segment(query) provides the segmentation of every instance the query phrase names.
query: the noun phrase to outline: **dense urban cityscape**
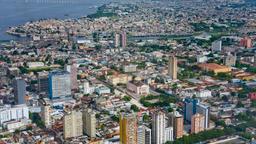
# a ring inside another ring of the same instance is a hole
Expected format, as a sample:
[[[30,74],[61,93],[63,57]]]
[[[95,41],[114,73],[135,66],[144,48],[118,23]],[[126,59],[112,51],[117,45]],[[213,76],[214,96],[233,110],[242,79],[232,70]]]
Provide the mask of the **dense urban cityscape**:
[[[9,27],[6,33],[18,38],[13,40],[0,40],[0,144],[9,144],[13,143],[36,144],[152,144],[256,144],[256,130],[256,7],[256,0],[131,0],[129,1],[114,1],[98,7],[96,12],[85,17],[70,19],[43,19]]]

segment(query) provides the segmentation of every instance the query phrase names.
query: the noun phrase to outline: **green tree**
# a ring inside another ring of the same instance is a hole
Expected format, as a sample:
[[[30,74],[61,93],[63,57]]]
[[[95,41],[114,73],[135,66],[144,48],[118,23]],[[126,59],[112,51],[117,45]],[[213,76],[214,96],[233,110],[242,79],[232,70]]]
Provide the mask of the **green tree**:
[[[131,104],[131,110],[133,110],[135,112],[139,112],[139,108],[137,106],[133,104],[132,106]]]
[[[256,100],[253,100],[251,103],[251,107],[256,107]]]
[[[124,96],[122,99],[127,102],[131,101],[131,97],[129,96]]]
[[[244,106],[241,101],[238,101],[237,105],[235,106],[238,108],[244,107]]]
[[[149,115],[145,114],[143,116],[143,120],[144,122],[148,122],[150,120]]]
[[[112,118],[111,119],[116,122],[119,122],[119,117],[115,115],[114,115],[110,117]]]
[[[218,126],[221,126],[226,127],[226,124],[224,120],[218,120],[218,122],[217,120],[215,124]]]

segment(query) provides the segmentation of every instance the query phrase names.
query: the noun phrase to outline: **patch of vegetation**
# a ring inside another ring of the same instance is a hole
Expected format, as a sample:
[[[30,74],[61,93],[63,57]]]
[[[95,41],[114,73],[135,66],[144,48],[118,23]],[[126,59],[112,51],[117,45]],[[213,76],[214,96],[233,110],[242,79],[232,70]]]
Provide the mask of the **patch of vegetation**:
[[[131,101],[131,97],[129,96],[125,96],[121,99],[127,102]]]
[[[223,130],[217,129],[210,130],[201,132],[197,134],[192,134],[187,136],[183,136],[183,137],[172,142],[168,142],[165,144],[189,144],[196,143],[212,139],[227,135],[231,135],[231,134],[235,133],[235,130],[231,128],[224,128]]]
[[[140,99],[140,103],[141,103],[146,107],[165,107],[170,105],[170,103],[174,103],[176,102],[176,98],[174,96],[164,95],[162,94],[157,96],[151,95],[150,95],[143,97]],[[156,100],[155,102],[151,102],[149,101],[153,101]]]
[[[45,125],[43,121],[42,121],[40,116],[39,113],[29,113],[29,117],[32,121],[32,123],[35,123],[38,127],[43,128],[45,127]]]
[[[131,110],[133,110],[135,112],[139,112],[139,108],[137,106],[133,104],[132,106],[131,104]]]

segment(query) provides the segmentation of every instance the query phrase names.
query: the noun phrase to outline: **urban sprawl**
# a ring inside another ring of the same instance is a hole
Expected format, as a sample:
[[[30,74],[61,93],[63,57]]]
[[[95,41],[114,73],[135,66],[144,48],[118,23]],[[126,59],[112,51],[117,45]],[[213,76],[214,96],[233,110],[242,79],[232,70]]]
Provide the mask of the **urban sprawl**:
[[[11,41],[0,41],[0,144],[20,143],[29,144],[59,144],[63,143],[72,144],[189,144],[197,143],[228,144],[256,143],[256,87],[256,0],[130,0],[126,2],[112,2],[99,7],[96,13],[77,19],[44,19],[9,28],[6,33],[19,38]]]

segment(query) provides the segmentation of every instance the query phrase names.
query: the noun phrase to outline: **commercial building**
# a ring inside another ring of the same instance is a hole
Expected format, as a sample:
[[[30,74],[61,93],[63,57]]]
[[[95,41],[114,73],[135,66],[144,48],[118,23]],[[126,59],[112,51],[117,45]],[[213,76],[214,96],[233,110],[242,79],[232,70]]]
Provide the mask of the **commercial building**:
[[[171,56],[169,57],[168,68],[168,75],[174,80],[178,79],[177,78],[177,73],[178,69],[177,64],[177,58],[175,56]]]
[[[88,108],[89,109],[85,109],[83,112],[83,127],[84,133],[88,135],[89,137],[94,138],[96,137],[96,114],[93,110]]]
[[[95,88],[90,86],[90,85],[89,81],[84,81],[84,86],[83,84],[84,92],[82,93],[87,94],[92,94],[94,92]]]
[[[143,83],[140,81],[130,81],[132,82],[128,82],[127,87],[128,90],[136,94],[141,95],[148,95],[149,93],[149,87],[148,85]]]
[[[24,80],[21,78],[15,78],[13,81],[14,95],[15,99],[15,103],[18,104],[23,104],[25,103],[26,89],[26,84],[25,80]]]
[[[184,118],[186,121],[191,122],[192,115],[193,116],[196,112],[196,106],[199,102],[200,101],[196,99],[192,99],[186,98],[184,102]]]
[[[204,89],[200,89],[196,90],[196,93],[195,94],[197,98],[207,98],[212,97],[212,92],[210,90]]]
[[[137,119],[135,115],[133,114],[121,114],[120,117],[119,121],[121,122],[119,122],[120,128],[120,140],[121,144],[137,144],[138,140],[137,135],[138,137],[137,131],[138,133]]]
[[[138,144],[151,144],[151,129],[147,127],[144,125],[140,126],[138,128]]]
[[[38,92],[39,94],[43,94],[48,95],[49,89],[49,77],[48,79],[49,75],[48,77],[49,73],[47,72],[38,72],[37,78],[38,82]]]
[[[204,116],[198,113],[196,113],[196,114],[192,116],[191,121],[191,131],[192,135],[194,133],[198,133],[204,130],[204,120],[205,120]]]
[[[223,73],[227,73],[231,72],[231,68],[227,66],[220,65],[215,63],[201,63],[203,64],[198,64],[198,67],[205,71],[210,71],[216,73],[214,74]]]
[[[62,123],[64,123],[63,127],[64,139],[72,138],[73,137],[77,137],[83,135],[83,126],[82,117],[82,113],[78,111],[72,111],[68,113],[67,112],[64,116],[64,120],[63,118],[64,122]]]
[[[69,73],[65,71],[52,71],[54,72],[50,72],[49,77],[49,95],[50,99],[65,98],[63,97],[71,96],[71,86],[70,73]]]
[[[185,98],[184,105],[185,103],[184,107],[185,105],[184,113],[184,117],[186,121],[191,122],[192,118],[193,115],[197,114],[197,113],[202,115],[204,118],[204,129],[210,128],[209,127],[209,113],[210,109],[209,106],[204,105],[204,104],[199,102],[199,100],[195,99],[191,99],[187,98],[186,100]]]
[[[42,62],[29,62],[28,61],[27,66],[30,68],[43,67],[44,67],[44,63]]]
[[[100,86],[96,88],[95,87],[95,91],[98,95],[107,94],[111,93],[111,89],[105,86]]]
[[[207,61],[208,59],[206,56],[202,55],[198,55],[197,58],[197,63],[203,63]]]
[[[132,80],[132,76],[125,74],[116,74],[108,76],[107,77],[107,81],[113,85],[122,84],[126,84],[130,81]]]
[[[123,67],[123,71],[128,73],[129,72],[136,72],[137,70],[137,65],[131,64],[127,65],[124,65]]]

